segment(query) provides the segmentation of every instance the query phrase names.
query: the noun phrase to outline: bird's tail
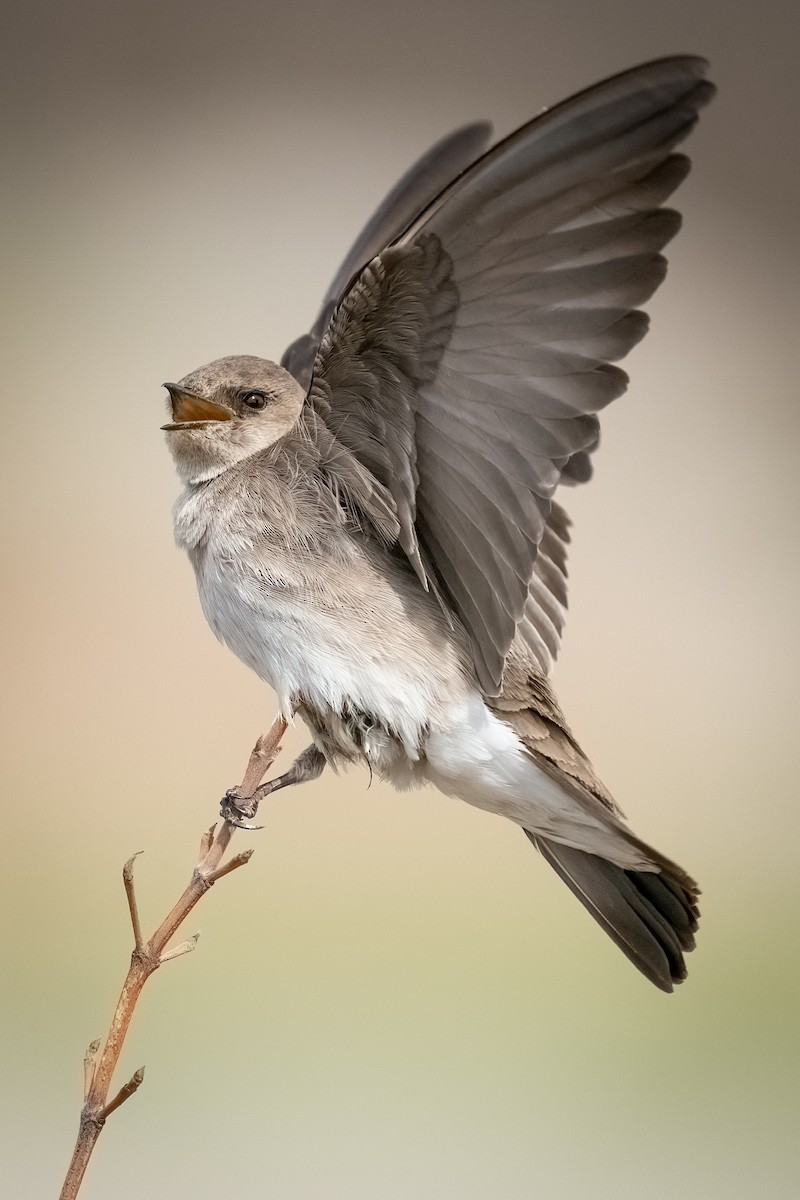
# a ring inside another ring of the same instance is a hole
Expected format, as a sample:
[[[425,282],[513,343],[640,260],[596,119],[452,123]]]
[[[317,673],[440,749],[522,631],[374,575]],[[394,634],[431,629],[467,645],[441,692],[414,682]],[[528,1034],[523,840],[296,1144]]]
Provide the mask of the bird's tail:
[[[555,842],[525,830],[528,837],[594,918],[635,966],[656,986],[668,992],[687,975],[683,953],[694,948],[694,932],[697,928],[699,912],[696,903],[699,889],[682,870],[660,856],[653,855],[660,867],[659,873],[625,869],[599,856]]]

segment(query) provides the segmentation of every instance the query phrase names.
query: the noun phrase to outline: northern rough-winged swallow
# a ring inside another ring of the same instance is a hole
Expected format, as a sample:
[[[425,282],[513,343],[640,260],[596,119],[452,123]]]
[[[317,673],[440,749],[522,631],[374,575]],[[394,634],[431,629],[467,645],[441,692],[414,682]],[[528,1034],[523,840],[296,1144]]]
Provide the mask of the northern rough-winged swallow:
[[[204,612],[215,634],[276,691],[282,712],[301,714],[314,744],[261,793],[319,775],[325,764],[362,763],[400,789],[427,784],[515,821],[614,941],[651,981],[666,991],[685,977],[684,951],[693,948],[698,888],[686,872],[633,834],[566,724],[548,679],[565,619],[568,520],[555,495],[560,485],[587,481],[599,429],[597,411],[624,392],[628,377],[614,364],[644,336],[648,319],[639,309],[665,276],[663,249],[681,222],[663,203],[687,174],[689,160],[674,152],[713,93],[702,59],[675,56],[624,72],[550,109],[484,153],[490,127],[471,125],[439,143],[396,186],[357,241],[331,286],[314,329],[289,347],[281,365],[256,357],[224,357],[168,385],[173,412],[166,437],[184,487],[175,509],[175,536],[193,562]],[[225,812],[234,820],[253,813],[233,792]]]

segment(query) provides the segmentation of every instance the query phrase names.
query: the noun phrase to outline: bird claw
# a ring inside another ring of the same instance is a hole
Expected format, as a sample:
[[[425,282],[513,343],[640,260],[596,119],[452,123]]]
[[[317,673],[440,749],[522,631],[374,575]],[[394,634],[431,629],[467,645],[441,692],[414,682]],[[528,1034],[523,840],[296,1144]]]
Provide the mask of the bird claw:
[[[260,830],[264,826],[248,823],[256,814],[260,798],[256,796],[245,799],[237,786],[227,790],[220,804],[220,814],[223,819],[238,828],[251,831]]]

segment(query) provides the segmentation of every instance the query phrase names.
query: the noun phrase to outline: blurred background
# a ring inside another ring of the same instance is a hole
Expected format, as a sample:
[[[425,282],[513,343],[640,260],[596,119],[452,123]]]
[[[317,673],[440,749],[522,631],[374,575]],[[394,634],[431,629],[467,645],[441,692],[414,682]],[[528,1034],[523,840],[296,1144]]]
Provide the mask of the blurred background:
[[[570,618],[555,683],[573,727],[640,834],[686,865],[704,885],[704,920],[688,983],[670,998],[655,991],[620,955],[511,825],[431,792],[399,796],[356,771],[277,796],[266,811],[253,862],[206,898],[186,931],[203,930],[198,952],[160,971],[143,995],[117,1081],[145,1062],[146,1084],[105,1129],[81,1197],[284,1197],[288,1200],[451,1200],[796,1196],[798,1166],[798,1032],[797,581],[798,10],[782,1],[530,0],[517,3],[305,3],[78,0],[17,6],[3,33],[4,372],[2,441],[4,790],[2,1099],[7,1195],[57,1196],[77,1130],[84,1046],[106,1029],[131,949],[120,867],[136,849],[141,908],[148,932],[179,894],[223,790],[240,778],[252,743],[273,717],[273,697],[206,629],[188,562],[172,546],[170,508],[178,487],[159,429],[166,408],[160,385],[217,356],[243,352],[275,357],[309,324],[344,251],[387,188],[428,144],[463,121],[488,116],[503,135],[544,106],[638,61],[686,50],[710,57],[720,94],[690,142],[696,168],[676,201],[686,216],[646,342],[629,357],[631,391],[607,412],[592,485],[567,497],[574,520]],[[288,738],[287,757],[307,741],[301,728]]]

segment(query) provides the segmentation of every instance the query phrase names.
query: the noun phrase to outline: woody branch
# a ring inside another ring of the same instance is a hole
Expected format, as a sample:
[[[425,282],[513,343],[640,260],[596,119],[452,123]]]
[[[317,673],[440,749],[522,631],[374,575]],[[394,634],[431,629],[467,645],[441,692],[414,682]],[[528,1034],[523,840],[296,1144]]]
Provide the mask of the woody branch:
[[[112,1080],[136,1005],[146,982],[158,967],[193,950],[198,942],[198,933],[167,950],[168,943],[204,894],[220,879],[247,863],[252,855],[252,849],[239,853],[223,864],[222,859],[236,830],[234,825],[225,820],[217,832],[214,825],[201,838],[199,860],[183,893],[151,937],[145,941],[142,933],[134,882],[133,868],[136,854],[127,861],[123,869],[123,881],[131,919],[134,943],[130,964],[102,1051],[98,1056],[101,1038],[91,1042],[84,1060],[84,1100],[76,1145],[59,1200],[75,1200],[94,1148],[107,1118],[129,1098],[142,1083],[145,1068],[139,1068],[109,1101]],[[279,717],[254,747],[239,791],[244,800],[252,797],[278,753],[287,721]]]

